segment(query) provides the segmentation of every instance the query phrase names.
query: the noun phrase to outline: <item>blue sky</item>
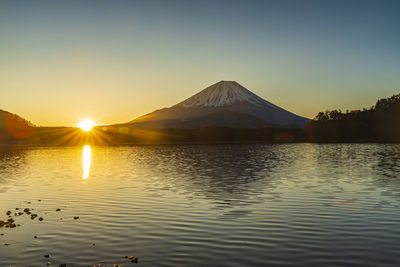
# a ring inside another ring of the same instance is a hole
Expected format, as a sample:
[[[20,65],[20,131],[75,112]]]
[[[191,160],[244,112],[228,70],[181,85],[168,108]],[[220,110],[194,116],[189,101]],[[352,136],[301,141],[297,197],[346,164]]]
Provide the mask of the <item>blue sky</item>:
[[[124,122],[159,108],[170,106],[221,80],[235,80],[265,99],[302,116],[314,117],[318,111],[335,108],[356,109],[373,105],[377,99],[400,92],[400,1],[283,1],[45,1],[3,1],[0,5],[0,108],[20,115],[40,125],[73,125],[82,118],[89,117],[100,123]]]

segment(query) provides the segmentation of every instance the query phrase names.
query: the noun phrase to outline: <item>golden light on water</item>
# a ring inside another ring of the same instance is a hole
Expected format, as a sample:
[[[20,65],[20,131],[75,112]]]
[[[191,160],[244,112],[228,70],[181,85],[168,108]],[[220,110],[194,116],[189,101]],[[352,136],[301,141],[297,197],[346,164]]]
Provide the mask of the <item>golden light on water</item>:
[[[83,161],[83,178],[85,179],[89,177],[90,168],[91,164],[91,148],[89,145],[85,145],[83,148],[83,153],[82,157]]]
[[[84,131],[88,131],[92,130],[92,129],[95,125],[95,124],[92,120],[88,119],[85,119],[81,121],[78,125],[78,127],[82,129]]]

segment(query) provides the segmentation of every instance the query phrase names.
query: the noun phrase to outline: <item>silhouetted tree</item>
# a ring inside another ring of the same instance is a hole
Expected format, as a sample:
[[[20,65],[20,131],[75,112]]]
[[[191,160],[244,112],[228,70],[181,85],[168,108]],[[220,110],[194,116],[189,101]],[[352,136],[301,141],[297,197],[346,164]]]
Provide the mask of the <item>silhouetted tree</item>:
[[[309,131],[310,141],[369,141],[400,142],[400,93],[391,97],[378,100],[374,106],[360,110],[348,111],[344,114],[340,109],[331,111],[319,112],[309,127]]]

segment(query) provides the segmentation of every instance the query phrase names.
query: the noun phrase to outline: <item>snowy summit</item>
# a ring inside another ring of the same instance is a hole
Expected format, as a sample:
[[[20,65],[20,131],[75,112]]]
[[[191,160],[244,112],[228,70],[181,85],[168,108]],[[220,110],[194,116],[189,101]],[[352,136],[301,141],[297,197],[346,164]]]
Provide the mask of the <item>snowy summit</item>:
[[[259,97],[236,82],[234,81],[221,81],[217,83],[208,87],[195,95],[180,103],[176,106],[192,107],[196,106],[213,107],[218,107],[231,105],[236,102],[242,102],[242,101],[251,103],[255,105],[260,105],[264,104],[271,105],[270,103]]]
[[[206,88],[189,98],[169,108],[160,109],[129,122],[130,126],[145,128],[198,128],[210,126],[241,128],[285,127],[303,127],[308,123],[309,119],[296,115],[277,106],[267,101],[253,93],[235,81],[221,81]]]

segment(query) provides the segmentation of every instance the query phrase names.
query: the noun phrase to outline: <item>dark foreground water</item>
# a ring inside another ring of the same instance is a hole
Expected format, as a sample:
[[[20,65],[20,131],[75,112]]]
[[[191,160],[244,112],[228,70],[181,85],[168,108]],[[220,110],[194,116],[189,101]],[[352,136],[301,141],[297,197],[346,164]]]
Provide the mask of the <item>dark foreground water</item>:
[[[136,266],[124,259],[125,255],[137,256],[141,266],[273,266],[277,265],[334,266],[400,266],[400,146],[373,144],[287,144],[281,145],[172,146],[146,147],[115,147],[0,149],[0,220],[7,220],[6,211],[12,211],[12,217],[20,227],[0,229],[0,266],[43,266],[50,260],[54,266],[64,262],[69,266],[92,266],[99,263]],[[33,219],[28,215],[14,216],[24,208],[28,208],[44,220]],[[50,259],[43,258],[45,254],[52,254]]]

